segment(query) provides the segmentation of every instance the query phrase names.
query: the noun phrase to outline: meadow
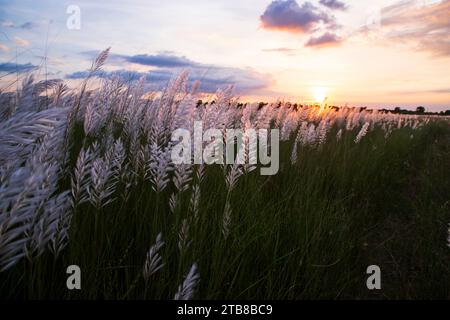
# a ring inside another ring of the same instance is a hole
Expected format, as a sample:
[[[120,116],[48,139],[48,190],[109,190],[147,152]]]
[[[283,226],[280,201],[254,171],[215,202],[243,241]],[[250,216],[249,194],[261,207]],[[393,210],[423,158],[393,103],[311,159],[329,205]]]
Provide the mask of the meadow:
[[[175,77],[161,93],[146,93],[144,81],[125,82],[118,78],[104,80],[99,88],[89,89],[90,84],[109,56],[106,50],[93,63],[89,75],[77,90],[71,90],[61,81],[34,81],[32,76],[26,78],[17,93],[0,93],[0,298],[5,299],[417,299],[450,299],[450,124],[449,117],[401,115],[359,108],[295,105],[281,101],[265,105],[240,103],[233,95],[232,87],[219,90],[211,102],[199,104],[198,84],[190,85],[187,72]],[[280,167],[277,175],[261,176],[256,165],[174,165],[171,161],[171,133],[178,128],[191,129],[195,120],[202,120],[206,128],[280,129]],[[368,290],[366,268],[376,264],[381,268],[382,290]],[[81,290],[68,290],[66,268],[77,264],[81,270]]]

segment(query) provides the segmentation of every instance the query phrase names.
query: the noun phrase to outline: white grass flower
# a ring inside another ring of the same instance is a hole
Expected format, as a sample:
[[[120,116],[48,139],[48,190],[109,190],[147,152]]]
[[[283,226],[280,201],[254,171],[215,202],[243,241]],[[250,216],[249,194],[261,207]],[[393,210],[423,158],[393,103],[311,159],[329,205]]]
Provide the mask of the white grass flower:
[[[189,272],[186,276],[185,279],[181,285],[179,285],[178,290],[174,297],[174,300],[190,300],[193,298],[195,291],[196,285],[197,287],[199,280],[200,282],[200,276],[198,272],[198,268],[196,263],[194,263],[191,268]]]
[[[84,131],[86,135],[94,135],[97,130],[100,121],[102,120],[100,114],[97,112],[95,103],[91,102],[86,106],[84,122]]]
[[[231,219],[232,212],[231,205],[229,197],[228,196],[225,205],[222,223],[222,233],[225,239],[227,239],[229,235],[231,226],[232,218]]]
[[[243,172],[239,165],[235,164],[234,164],[230,166],[231,168],[228,173],[225,179],[226,181],[227,188],[229,193],[234,189],[240,176],[244,173]]]
[[[190,227],[187,219],[183,219],[181,226],[181,228],[178,234],[178,239],[179,237],[178,243],[178,247],[180,251],[182,254],[186,252],[192,242],[192,240],[190,240],[190,236],[189,233]]]
[[[200,197],[200,193],[201,195],[199,184],[195,184],[192,189],[192,192],[190,202],[190,210],[192,213],[194,217],[194,220],[197,220],[199,213]]]
[[[206,168],[205,164],[201,164],[197,166],[196,175],[197,181],[199,186],[200,185],[201,185],[204,179],[205,175]]]
[[[53,204],[50,205],[50,209],[57,218],[55,221],[55,233],[54,231],[50,238],[49,248],[52,253],[57,257],[68,244],[69,237],[68,233],[71,223],[72,217],[72,213],[70,209],[71,203],[70,199],[68,198],[69,192],[61,194],[53,200]]]
[[[319,145],[323,145],[325,143],[327,134],[329,130],[329,121],[326,119],[322,119],[318,127],[317,138]]]
[[[295,140],[293,147],[293,149],[291,155],[291,163],[292,165],[296,164],[298,156],[298,150],[297,152],[298,146],[297,140],[296,142]]]
[[[71,205],[70,196],[70,192],[66,191],[48,200],[40,214],[37,211],[33,221],[33,226],[30,232],[30,240],[27,246],[27,257],[31,260],[42,255],[47,248],[47,244],[52,252],[53,251],[55,255],[58,255],[66,245],[67,235],[67,230],[70,224],[71,211],[68,209]]]
[[[175,213],[179,203],[179,194],[172,193],[169,199],[169,208],[171,213],[173,214]]]
[[[316,129],[314,124],[312,123],[311,123],[308,128],[307,136],[306,140],[306,144],[312,146],[313,146],[316,144],[317,140]]]
[[[450,249],[450,224],[449,222],[448,229],[448,236],[447,241],[447,245]]]
[[[57,172],[58,165],[53,162],[41,163],[39,157],[32,156],[24,167],[20,167],[14,172],[10,176],[7,182],[0,186],[0,272],[10,268],[26,255],[30,257],[32,253],[37,251],[41,253],[41,248],[48,242],[48,237],[52,235],[52,227],[48,227],[54,217],[44,219],[41,215],[47,216],[43,212],[44,205],[56,190],[57,184]]]
[[[363,137],[365,137],[368,132],[368,131],[370,124],[369,122],[366,122],[363,126],[355,139],[355,143],[357,143],[357,144],[361,141]]]
[[[297,117],[291,114],[289,114],[289,115],[283,124],[280,134],[281,138],[281,141],[288,141],[290,138],[291,134],[295,129],[298,125],[298,121]]]
[[[152,183],[152,188],[158,193],[164,190],[167,186],[170,180],[169,175],[172,169],[170,159],[171,161],[171,153],[169,148],[162,149],[155,143],[150,146],[149,151],[150,155],[149,157],[149,161],[147,164],[146,174],[149,178]]]
[[[113,179],[114,173],[110,165],[110,161],[106,161],[109,159],[98,158],[93,161],[91,171],[91,185],[88,187],[87,191],[89,195],[89,201],[98,209],[102,208],[114,200],[111,196],[114,193],[117,180]]]
[[[154,244],[147,253],[146,258],[146,259],[143,270],[143,275],[145,279],[149,278],[158,271],[163,268],[164,264],[162,261],[162,258],[159,252],[164,245],[165,244],[162,240],[162,235],[163,234],[159,233]]]
[[[61,125],[61,121],[67,116],[68,109],[64,108],[59,109],[50,109],[39,112],[19,112],[7,120],[0,123],[0,166],[9,161],[23,161],[27,159],[39,143],[44,136],[54,131],[57,127]]]
[[[32,228],[32,218],[42,200],[40,200],[41,195],[37,194],[33,192],[34,185],[33,178],[28,177],[31,174],[28,168],[20,168],[13,173],[8,181],[0,187],[0,205],[1,209],[0,220],[0,272],[4,271],[10,268],[25,256],[25,246],[29,240],[26,232]]]
[[[177,190],[181,193],[185,191],[189,188],[189,183],[192,179],[192,166],[187,164],[181,164],[175,166],[173,181],[174,184]]]
[[[343,130],[341,129],[340,128],[336,135],[336,140],[339,141],[343,138],[342,137]]]
[[[90,174],[94,157],[93,151],[90,149],[85,150],[83,148],[79,153],[75,167],[73,176],[71,182],[72,189],[73,205],[76,206],[88,201],[89,197],[88,191],[88,187],[91,182]]]
[[[100,52],[100,53],[96,58],[92,64],[90,70],[90,72],[94,73],[100,70],[106,61],[109,55],[109,52],[111,48],[110,47]]]
[[[300,127],[298,134],[297,139],[303,146],[308,144],[308,123],[307,121],[303,121]]]

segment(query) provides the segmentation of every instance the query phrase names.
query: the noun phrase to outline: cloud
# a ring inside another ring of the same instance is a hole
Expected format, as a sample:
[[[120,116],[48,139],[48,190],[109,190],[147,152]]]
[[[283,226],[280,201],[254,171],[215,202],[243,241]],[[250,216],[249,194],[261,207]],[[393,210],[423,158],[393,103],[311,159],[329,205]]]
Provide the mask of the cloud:
[[[432,94],[443,94],[447,95],[450,94],[450,88],[438,88],[434,89],[416,90],[399,90],[390,92],[390,94],[397,95],[401,94],[402,95],[413,95]]]
[[[9,52],[10,50],[10,48],[9,47],[5,45],[0,43],[0,51],[3,52]]]
[[[328,26],[334,25],[335,21],[334,17],[321,10],[309,2],[305,2],[301,6],[294,0],[275,0],[268,6],[263,14],[260,18],[263,28],[268,29],[286,31],[296,33],[305,33],[313,30],[322,24]]]
[[[15,28],[29,30],[33,29],[39,26],[39,24],[38,23],[29,21],[18,25],[12,21],[8,20],[1,20],[0,23],[2,27],[9,28]]]
[[[197,67],[201,65],[189,59],[184,56],[177,56],[172,52],[168,52],[164,51],[157,54],[151,55],[146,54],[132,55],[130,56],[128,55],[110,54],[107,61],[119,64],[126,62],[145,66],[149,66],[161,68],[178,68]],[[101,52],[97,51],[86,51],[81,53],[91,58],[95,58]]]
[[[14,36],[14,41],[18,46],[25,47],[29,46],[29,41],[26,40],[22,38],[16,36],[15,38]]]
[[[37,69],[38,67],[29,63],[25,64],[7,63],[1,63],[0,66],[0,72],[14,73],[15,72],[22,73],[31,71]]]
[[[267,52],[273,52],[288,53],[292,53],[298,51],[295,49],[291,48],[287,48],[281,47],[283,48],[276,48],[266,49],[262,49],[262,51]]]
[[[31,22],[26,22],[22,24],[18,27],[22,29],[30,30],[37,27],[38,25],[37,23]]]
[[[259,90],[265,89],[272,83],[266,78],[259,74],[239,69],[228,68],[230,69],[219,69],[220,73],[211,74],[210,76],[203,76],[197,72],[190,72],[189,81],[200,81],[200,91],[207,93],[215,93],[219,88],[223,88],[229,85],[236,85],[236,92],[245,94],[255,92]],[[143,77],[150,88],[156,90],[161,89],[179,73],[174,70],[156,70],[148,72],[142,72],[119,69],[121,70],[99,72],[96,76],[100,78],[109,79],[118,77],[126,81],[136,81]],[[82,79],[88,77],[88,72],[77,72],[67,75],[66,78],[71,79]]]
[[[119,65],[124,62],[129,62],[144,66],[152,66],[157,68],[148,72],[134,71],[123,69],[111,71],[104,71],[97,74],[98,77],[109,79],[113,77],[119,77],[128,81],[134,81],[144,77],[148,86],[154,89],[159,89],[168,83],[167,82],[178,74],[183,70],[189,70],[190,74],[189,78],[192,82],[197,80],[201,82],[200,90],[204,92],[211,93],[215,92],[220,88],[230,85],[236,85],[236,93],[245,94],[256,92],[260,90],[267,89],[273,82],[271,77],[266,74],[262,74],[250,69],[236,68],[202,64],[189,59],[183,56],[178,56],[171,54],[162,53],[154,55],[136,55],[132,56],[118,55],[111,55],[112,60]],[[75,72],[66,76],[70,79],[78,79],[87,77],[87,72]],[[88,53],[94,55],[94,52]]]
[[[450,88],[445,88],[443,89],[438,89],[432,90],[433,93],[446,94],[450,94]]]
[[[305,45],[307,47],[325,47],[336,46],[341,44],[341,39],[336,35],[332,33],[327,32],[322,35],[317,37],[311,37]]]
[[[166,67],[170,68],[177,67],[189,67],[194,66],[197,64],[190,60],[185,57],[180,57],[173,55],[162,54],[154,55],[149,55],[145,54],[143,55],[137,55],[126,57],[125,55],[124,59],[129,62],[143,65],[159,67]]]
[[[402,1],[390,6],[381,9],[381,13],[380,28],[372,31],[380,33],[382,38],[386,40],[393,41],[410,45],[421,51],[427,51],[437,56],[450,56],[450,0],[434,1],[411,1]]]
[[[295,56],[298,52],[298,50],[297,49],[289,48],[284,48],[282,47],[280,48],[262,49],[263,52],[272,53],[278,53],[283,54],[287,56]]]
[[[1,22],[1,26],[7,28],[14,28],[15,26],[15,25],[12,21],[6,20],[2,20]]]
[[[320,0],[320,4],[327,7],[331,9],[338,10],[347,10],[348,8],[348,6],[344,3],[338,0]]]

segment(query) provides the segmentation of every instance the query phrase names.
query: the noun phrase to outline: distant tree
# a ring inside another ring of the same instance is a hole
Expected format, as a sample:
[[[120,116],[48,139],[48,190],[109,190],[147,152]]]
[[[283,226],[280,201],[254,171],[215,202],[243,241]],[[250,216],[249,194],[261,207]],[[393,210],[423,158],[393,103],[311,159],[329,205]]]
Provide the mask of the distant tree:
[[[402,109],[400,107],[396,107],[394,110],[394,113],[401,113]]]
[[[425,108],[422,106],[420,106],[416,108],[416,112],[420,114],[424,114],[425,112]]]

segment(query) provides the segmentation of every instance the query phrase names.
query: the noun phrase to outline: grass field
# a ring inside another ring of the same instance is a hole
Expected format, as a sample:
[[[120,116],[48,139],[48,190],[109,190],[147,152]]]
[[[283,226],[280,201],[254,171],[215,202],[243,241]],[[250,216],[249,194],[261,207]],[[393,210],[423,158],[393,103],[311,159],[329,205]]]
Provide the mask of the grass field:
[[[383,114],[361,109],[332,109],[325,107],[304,106],[296,109],[291,104],[239,105],[228,90],[218,92],[214,104],[197,106],[198,97],[187,84],[187,74],[172,81],[161,95],[145,95],[139,83],[127,84],[114,80],[93,91],[87,90],[90,78],[75,92],[68,91],[62,83],[26,83],[16,97],[2,94],[0,132],[1,176],[0,201],[0,297],[4,299],[193,299],[450,299],[450,249],[448,245],[450,214],[450,126],[447,118]],[[244,166],[174,166],[168,159],[171,130],[181,126],[189,127],[194,119],[203,119],[211,127],[268,127],[281,129],[280,169],[277,175],[265,176]],[[366,286],[366,268],[376,264],[381,268],[382,290],[369,291]],[[77,264],[81,270],[81,290],[68,290],[66,267]],[[101,58],[93,65],[92,74],[101,67]]]

